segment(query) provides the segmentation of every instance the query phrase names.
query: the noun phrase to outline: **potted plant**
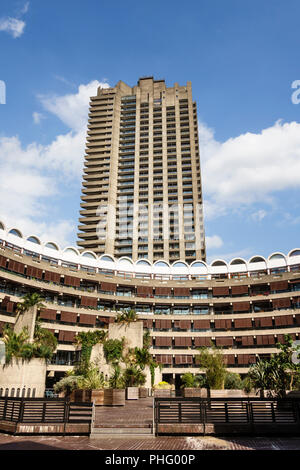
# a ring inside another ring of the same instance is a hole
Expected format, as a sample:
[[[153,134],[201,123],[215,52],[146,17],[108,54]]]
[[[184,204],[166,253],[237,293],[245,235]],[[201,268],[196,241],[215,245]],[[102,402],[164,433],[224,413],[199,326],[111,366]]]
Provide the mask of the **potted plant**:
[[[124,381],[122,376],[121,371],[120,365],[115,363],[113,366],[113,372],[109,380],[109,388],[104,388],[104,405],[109,406],[125,406],[125,394]]]
[[[80,377],[78,381],[78,389],[75,389],[74,393],[74,397],[75,401],[84,402],[94,402],[95,406],[99,406],[104,404],[104,392],[105,382],[103,374],[104,373],[100,373],[98,368],[91,365],[85,376]]]
[[[70,401],[75,401],[75,392],[79,387],[79,382],[80,378],[79,376],[71,375],[66,375],[66,376],[61,379],[61,380],[54,384],[54,389],[55,393],[58,393],[60,397],[65,397],[70,399]]]
[[[203,379],[201,375],[199,375],[195,376],[194,374],[190,373],[186,373],[181,376],[182,385],[181,387],[183,390],[183,396],[186,397],[205,397],[206,395],[206,389],[200,388],[203,384]]]
[[[123,348],[124,350],[125,337],[120,340],[116,339],[110,339],[104,342],[103,349],[104,353],[107,363],[112,364],[113,372],[109,380],[109,388],[106,388],[104,392],[104,405],[115,406],[120,406],[125,405],[125,393],[124,382],[121,371],[120,363],[122,360]]]
[[[143,347],[141,348],[136,347],[134,351],[135,355],[136,362],[143,371],[147,367],[149,367],[151,378],[151,388],[153,388],[155,380],[155,368],[160,367],[158,363],[153,359],[151,354],[149,350],[151,346],[151,338],[150,333],[147,329],[143,336]],[[148,397],[149,393],[148,388],[144,387],[139,387],[139,398],[144,398]]]
[[[145,374],[142,371],[137,365],[129,365],[125,370],[123,374],[124,385],[126,386],[126,400],[135,399],[139,399],[139,386],[144,385],[146,378]]]

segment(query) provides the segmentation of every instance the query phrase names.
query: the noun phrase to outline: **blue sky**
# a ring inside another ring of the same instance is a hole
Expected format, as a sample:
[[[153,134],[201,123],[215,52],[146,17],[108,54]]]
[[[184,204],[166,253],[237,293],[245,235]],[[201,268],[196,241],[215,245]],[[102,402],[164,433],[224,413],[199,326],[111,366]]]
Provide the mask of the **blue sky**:
[[[257,253],[267,256],[274,251],[287,252],[299,246],[300,206],[300,105],[292,102],[292,83],[300,78],[299,55],[299,23],[300,5],[297,0],[280,1],[276,0],[191,0],[185,4],[176,0],[144,2],[132,0],[109,3],[96,0],[78,1],[2,0],[0,6],[0,44],[1,56],[0,79],[6,83],[6,104],[0,105],[0,218],[10,226],[17,226],[26,234],[36,233],[44,239],[53,238],[63,245],[75,244],[80,200],[80,183],[89,95],[95,93],[99,83],[114,86],[120,79],[133,87],[140,76],[151,75],[158,79],[164,78],[168,86],[192,81],[193,97],[197,102],[200,127],[200,145],[208,258],[244,256],[246,260]]]

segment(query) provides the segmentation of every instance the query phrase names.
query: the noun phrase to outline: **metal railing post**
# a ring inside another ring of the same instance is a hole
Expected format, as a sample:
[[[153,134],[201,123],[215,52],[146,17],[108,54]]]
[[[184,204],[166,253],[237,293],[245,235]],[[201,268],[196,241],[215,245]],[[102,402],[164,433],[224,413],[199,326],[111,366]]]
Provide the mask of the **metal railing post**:
[[[46,410],[47,402],[43,402],[42,415],[42,423],[46,422],[45,421],[46,414]]]
[[[24,409],[25,405],[24,398],[23,396],[21,399],[20,407],[19,418],[19,422],[22,423],[24,418]]]
[[[64,402],[64,431],[63,435],[67,434],[66,433],[66,425],[68,421],[69,423],[70,406],[70,402],[68,398],[66,398]]]
[[[3,415],[3,420],[7,419],[6,418],[7,406],[7,402],[8,400],[6,396],[4,399]]]
[[[274,407],[274,403],[272,400],[271,404],[272,420],[275,424],[276,420],[276,419]]]
[[[224,402],[225,412],[225,422],[228,423],[229,421],[228,406],[228,402],[226,401]]]

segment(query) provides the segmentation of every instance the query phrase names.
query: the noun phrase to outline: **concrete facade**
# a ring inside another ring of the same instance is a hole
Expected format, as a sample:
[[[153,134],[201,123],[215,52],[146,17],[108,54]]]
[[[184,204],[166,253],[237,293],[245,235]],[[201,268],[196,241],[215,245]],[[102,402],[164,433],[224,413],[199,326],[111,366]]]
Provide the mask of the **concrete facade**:
[[[1,391],[0,396],[21,397],[44,397],[45,389],[45,380],[47,367],[45,359],[34,358],[29,361],[14,358],[9,364],[0,365],[0,389]]]
[[[0,229],[0,332],[5,322],[14,325],[16,318],[16,306],[26,292],[38,292],[45,297],[45,308],[37,312],[43,327],[52,331],[58,340],[58,347],[51,363],[47,365],[49,387],[78,361],[78,354],[74,341],[77,333],[95,329],[107,329],[119,312],[125,309],[135,309],[144,329],[149,331],[151,340],[150,354],[162,365],[163,380],[176,381],[183,372],[199,373],[196,360],[199,346],[214,344],[221,347],[229,371],[245,375],[252,364],[277,352],[276,343],[284,341],[284,334],[290,334],[294,341],[299,341],[300,327],[300,249],[292,249],[289,254],[273,253],[266,259],[257,255],[247,260],[235,259],[228,263],[219,259],[208,265],[203,262],[179,268],[167,265],[133,263],[86,257],[83,252],[80,256],[73,247],[62,251],[48,248],[47,243],[34,244]]]

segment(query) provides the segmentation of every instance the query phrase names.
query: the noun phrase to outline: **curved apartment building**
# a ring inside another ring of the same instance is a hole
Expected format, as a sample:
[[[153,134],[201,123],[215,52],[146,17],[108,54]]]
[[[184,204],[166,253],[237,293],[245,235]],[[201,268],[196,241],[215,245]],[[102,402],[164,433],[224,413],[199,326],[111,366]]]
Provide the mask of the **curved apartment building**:
[[[284,341],[284,335],[289,333],[294,340],[300,339],[300,249],[295,249],[286,255],[274,252],[267,259],[257,255],[248,260],[233,259],[229,264],[222,260],[214,260],[210,265],[201,260],[188,264],[179,260],[171,265],[164,261],[158,261],[153,264],[143,258],[135,262],[128,258],[115,259],[110,255],[97,256],[89,251],[80,253],[76,248],[70,247],[62,250],[53,242],[43,243],[35,236],[25,237],[16,229],[7,229],[0,221],[0,329],[7,323],[14,324],[16,305],[27,292],[40,292],[45,300],[45,308],[38,311],[43,327],[53,331],[58,340],[57,352],[47,367],[48,372],[47,383],[51,387],[78,359],[78,353],[73,343],[77,332],[107,327],[108,323],[113,322],[117,311],[128,308],[135,309],[145,328],[149,330],[152,340],[151,353],[162,366],[163,379],[179,382],[181,374],[187,371],[196,373],[200,370],[195,362],[198,347],[214,344],[222,347],[228,370],[242,374],[247,373],[249,366],[259,360],[277,352],[276,343]]]

